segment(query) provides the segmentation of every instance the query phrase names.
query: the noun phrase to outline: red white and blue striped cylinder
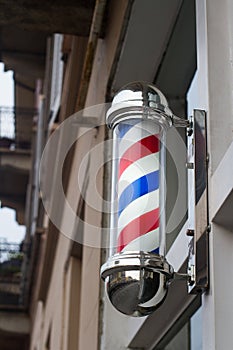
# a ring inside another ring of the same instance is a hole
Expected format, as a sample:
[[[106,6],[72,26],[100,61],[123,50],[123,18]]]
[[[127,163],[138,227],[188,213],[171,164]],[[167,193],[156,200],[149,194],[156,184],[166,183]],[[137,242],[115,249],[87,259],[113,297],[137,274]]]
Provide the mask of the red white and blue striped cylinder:
[[[114,141],[115,145],[113,158],[117,159],[113,175],[114,179],[115,195],[115,217],[112,222],[116,227],[114,241],[117,253],[139,251],[150,252],[164,256],[165,252],[165,216],[164,205],[165,201],[164,180],[165,182],[164,169],[165,150],[164,147],[164,130],[160,125],[151,120],[140,118],[133,118],[128,120],[120,122],[114,129]]]
[[[154,86],[149,83],[139,81],[128,84],[118,91],[114,98],[111,106],[107,112],[106,123],[113,133],[112,182],[111,207],[110,240],[109,258],[101,269],[101,275],[106,283],[106,289],[110,300],[117,310],[127,315],[134,316],[144,316],[149,314],[158,307],[165,298],[167,291],[167,282],[173,277],[173,268],[166,262],[165,251],[166,234],[165,227],[165,199],[166,195],[165,156],[166,152],[165,143],[166,131],[173,125],[174,117],[180,126],[181,121],[170,110],[165,96]]]

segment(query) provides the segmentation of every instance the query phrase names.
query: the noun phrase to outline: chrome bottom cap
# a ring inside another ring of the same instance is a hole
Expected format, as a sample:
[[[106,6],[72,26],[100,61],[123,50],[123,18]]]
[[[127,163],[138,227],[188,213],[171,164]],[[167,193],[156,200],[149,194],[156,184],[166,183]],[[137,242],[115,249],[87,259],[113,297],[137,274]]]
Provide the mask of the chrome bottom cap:
[[[163,257],[152,253],[136,252],[124,253],[117,254],[112,257],[102,266],[101,273],[102,278],[105,280],[107,293],[112,304],[117,310],[126,315],[138,317],[148,315],[160,306],[166,297],[169,280],[173,278],[173,272],[172,268]]]

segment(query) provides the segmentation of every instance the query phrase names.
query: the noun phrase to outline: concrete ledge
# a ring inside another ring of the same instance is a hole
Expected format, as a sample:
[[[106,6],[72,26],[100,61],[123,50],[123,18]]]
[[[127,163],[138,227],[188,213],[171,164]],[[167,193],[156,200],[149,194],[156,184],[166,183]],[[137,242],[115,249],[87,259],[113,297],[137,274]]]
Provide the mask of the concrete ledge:
[[[210,180],[210,220],[226,228],[231,231],[233,231],[233,217],[232,213],[233,195],[233,142],[232,142],[219,165]]]
[[[29,334],[30,330],[30,322],[29,317],[26,313],[12,312],[0,311],[0,332],[9,332],[9,333],[25,335]]]

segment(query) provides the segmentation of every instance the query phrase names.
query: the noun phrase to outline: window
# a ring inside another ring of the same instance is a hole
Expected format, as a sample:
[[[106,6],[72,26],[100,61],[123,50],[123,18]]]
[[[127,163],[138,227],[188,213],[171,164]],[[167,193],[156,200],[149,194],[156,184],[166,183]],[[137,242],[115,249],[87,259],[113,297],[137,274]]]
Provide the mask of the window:
[[[202,323],[201,308],[199,308],[196,312],[190,319],[180,330],[173,338],[163,349],[164,350],[201,350],[202,348]]]

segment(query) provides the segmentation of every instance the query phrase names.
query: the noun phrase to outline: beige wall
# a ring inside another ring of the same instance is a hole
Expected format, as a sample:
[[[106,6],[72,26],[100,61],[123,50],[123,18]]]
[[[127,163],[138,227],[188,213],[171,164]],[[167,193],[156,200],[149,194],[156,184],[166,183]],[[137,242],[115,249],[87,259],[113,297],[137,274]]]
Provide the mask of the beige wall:
[[[85,221],[99,229],[94,230],[95,238],[94,244],[82,245],[82,259],[71,256],[72,240],[59,233],[55,257],[51,276],[49,282],[48,293],[44,304],[38,300],[33,324],[30,350],[43,350],[49,348],[53,350],[93,350],[98,349],[99,323],[99,290],[100,284],[99,271],[101,262],[100,256],[102,211],[94,209],[91,205],[85,204]],[[128,2],[123,0],[119,1],[113,0],[111,6],[110,17],[105,39],[99,39],[95,56],[91,78],[89,85],[86,106],[91,106],[105,102],[107,84],[119,42],[119,38]],[[80,138],[76,145],[66,196],[73,210],[77,211],[81,199],[77,181],[80,163],[91,148],[105,140],[105,126],[86,132],[85,137]],[[103,167],[98,173],[97,179],[93,176],[97,163],[104,163],[104,148],[101,144],[98,159],[95,155],[90,153],[90,163],[86,171],[82,174],[80,188],[89,175],[89,179],[84,200],[88,203],[89,199],[94,200],[97,206],[101,208],[101,197],[103,190]],[[84,239],[90,237],[89,225],[84,225]],[[68,217],[67,211],[63,211],[62,223],[67,223]],[[97,186],[97,192],[100,196],[93,197],[93,186]],[[89,131],[80,127],[79,132]],[[63,88],[67,91],[69,85]],[[68,221],[70,225],[75,224]],[[73,81],[76,76],[72,76]]]

